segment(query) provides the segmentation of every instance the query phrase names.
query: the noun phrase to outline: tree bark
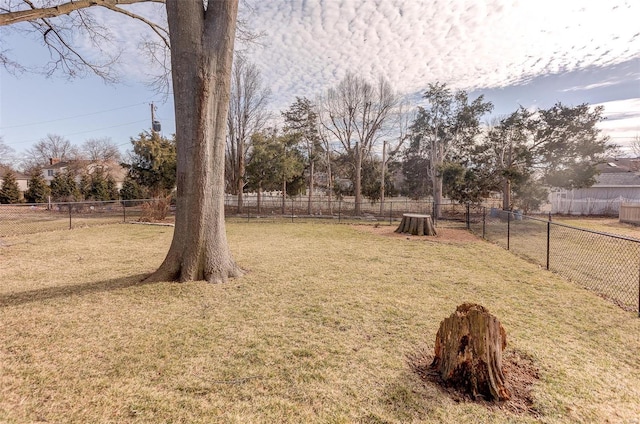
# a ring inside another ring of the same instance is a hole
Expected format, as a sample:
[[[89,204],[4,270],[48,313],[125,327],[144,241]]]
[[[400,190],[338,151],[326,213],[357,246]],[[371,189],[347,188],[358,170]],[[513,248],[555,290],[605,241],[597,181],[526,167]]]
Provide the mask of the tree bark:
[[[503,189],[503,210],[510,210],[511,208],[511,181],[508,177],[504,180]]]
[[[430,215],[408,214],[404,214],[401,223],[395,231],[397,233],[405,233],[422,236],[422,235],[431,236],[437,235],[437,233]]]
[[[238,139],[237,158],[237,178],[236,182],[237,200],[237,213],[240,214],[242,213],[243,205],[243,194],[245,182],[245,170],[246,168],[244,151],[245,151],[244,135],[240,134]]]
[[[37,7],[29,9],[0,14],[0,26],[4,26],[24,22],[57,17],[62,15],[66,15],[75,11],[95,6],[102,6],[111,9],[117,6],[126,5],[150,1],[162,3],[164,0],[76,0],[72,0],[65,3],[60,4],[56,6],[46,7]]]
[[[490,314],[487,309],[479,305],[466,303],[457,307],[456,312],[441,322],[436,338],[435,347],[435,357],[431,365],[440,375],[445,382],[468,392],[474,399],[497,400],[502,401],[510,398],[510,393],[505,384],[505,378],[502,371],[502,353],[506,345],[506,332],[496,317]]]
[[[258,187],[257,194],[257,213],[260,214],[261,212],[262,191],[262,183],[260,182]]]
[[[239,276],[241,271],[232,258],[227,240],[224,219],[224,173],[226,122],[230,91],[230,77],[238,4],[238,0],[209,0],[205,11],[202,0],[166,0],[172,50],[171,59],[176,122],[177,156],[177,202],[175,230],[169,251],[160,268],[147,279],[153,281],[177,280],[181,281],[204,280],[211,282],[223,282],[232,277]]]
[[[354,212],[355,216],[360,216],[361,214],[362,190],[361,186],[362,160],[362,156],[361,147],[358,142],[355,145],[355,156],[356,154],[355,163],[355,179],[354,183],[355,199],[355,207]]]
[[[315,184],[314,179],[314,160],[310,160],[310,169],[309,184],[308,203],[307,214],[311,216],[313,212],[312,207],[313,200],[314,184]]]

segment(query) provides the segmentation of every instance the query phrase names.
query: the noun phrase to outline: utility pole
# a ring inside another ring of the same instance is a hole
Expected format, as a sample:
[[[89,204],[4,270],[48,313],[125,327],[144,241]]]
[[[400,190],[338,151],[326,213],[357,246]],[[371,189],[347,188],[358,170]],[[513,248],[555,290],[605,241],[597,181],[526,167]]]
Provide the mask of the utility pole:
[[[155,106],[153,102],[150,103],[151,115],[151,121],[152,125],[151,126],[152,134],[161,131],[161,126],[160,122],[155,119]]]

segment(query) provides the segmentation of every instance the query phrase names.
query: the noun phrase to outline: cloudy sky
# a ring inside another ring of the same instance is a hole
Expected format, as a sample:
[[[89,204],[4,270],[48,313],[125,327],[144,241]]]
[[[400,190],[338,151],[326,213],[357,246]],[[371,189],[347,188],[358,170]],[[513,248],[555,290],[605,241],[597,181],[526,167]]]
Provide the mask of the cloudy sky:
[[[249,59],[260,67],[265,83],[273,90],[270,106],[274,111],[284,110],[298,95],[313,98],[338,82],[349,70],[372,80],[384,75],[395,89],[417,103],[428,84],[439,81],[470,92],[475,96],[482,94],[495,104],[494,116],[508,114],[519,107],[548,107],[559,101],[573,106],[581,103],[602,104],[608,119],[601,125],[613,142],[626,146],[640,131],[640,5],[636,0],[351,0],[272,0],[257,2],[242,11],[253,32],[264,33],[258,45],[248,46]],[[114,30],[114,47],[122,50],[121,83],[109,86],[94,77],[70,81],[59,77],[47,78],[31,74],[15,76],[1,70],[0,136],[19,153],[48,133],[59,134],[78,144],[89,138],[109,137],[126,149],[129,139],[150,126],[150,102],[154,102],[165,133],[174,132],[173,105],[144,84],[152,70],[136,49],[138,35],[147,31],[135,23],[107,12],[100,14]],[[2,29],[2,50],[10,50],[20,61],[35,62],[46,57],[46,52],[20,35]],[[145,8],[144,13],[162,16],[162,10]]]

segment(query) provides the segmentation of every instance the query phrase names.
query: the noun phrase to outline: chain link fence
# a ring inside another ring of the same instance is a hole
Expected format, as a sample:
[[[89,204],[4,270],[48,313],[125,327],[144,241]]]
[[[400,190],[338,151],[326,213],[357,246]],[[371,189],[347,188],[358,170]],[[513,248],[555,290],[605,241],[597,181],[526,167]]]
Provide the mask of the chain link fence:
[[[139,200],[117,201],[55,202],[43,204],[22,204],[0,205],[0,237],[10,236],[123,222],[152,221],[164,221],[169,223],[173,221],[175,210],[166,199],[141,199]],[[309,202],[307,198],[301,197],[285,198],[270,196],[259,200],[247,196],[239,209],[237,197],[228,195],[225,199],[225,215],[229,217],[251,220],[264,220],[269,218],[294,221],[327,219],[338,222],[349,221],[370,221],[394,223],[400,221],[405,213],[433,214],[435,205],[432,201],[400,199],[389,200],[381,203],[361,202],[358,209],[355,201],[348,199],[337,199],[317,198]],[[466,206],[451,202],[440,204],[440,224],[463,226],[466,214]],[[434,220],[437,226],[439,220]]]
[[[61,202],[41,204],[20,204],[0,205],[0,237],[34,233],[124,222],[151,220],[151,213],[158,210],[157,205],[163,200],[153,199],[141,199],[143,200],[90,202]],[[166,204],[166,214],[171,215],[170,205]]]
[[[402,219],[403,214],[410,213],[431,215],[432,217],[439,216],[438,220],[434,219],[434,222],[441,221],[446,225],[456,223],[464,225],[466,214],[466,205],[450,201],[446,201],[438,204],[428,200],[415,200],[407,198],[391,198],[382,202],[364,202],[356,203],[353,198],[315,198],[311,200],[302,196],[296,197],[267,196],[260,198],[253,196],[245,196],[240,203],[235,195],[227,195],[225,199],[225,213],[227,217],[243,218],[247,220],[257,220],[271,218],[284,218],[293,220],[322,219],[335,220],[339,222],[351,220],[365,220],[393,223]],[[434,213],[436,208],[440,209],[439,214]]]
[[[431,201],[419,201],[408,199],[392,199],[381,203],[361,202],[359,209],[355,201],[342,199],[315,199],[310,202],[304,197],[291,198],[269,197],[262,199],[245,199],[239,209],[236,196],[228,196],[225,200],[225,212],[227,216],[250,220],[273,218],[291,220],[328,219],[336,221],[367,220],[392,223],[399,222],[405,213],[433,214],[439,208],[439,219],[434,219],[435,225],[466,227],[476,234],[550,270],[567,277],[611,300],[625,309],[637,310],[640,317],[640,240],[568,226],[540,217],[526,216],[516,212],[504,211],[494,207],[464,205],[451,202],[435,204]],[[158,212],[165,222],[173,222],[174,209],[164,198],[123,201],[0,205],[0,237],[124,222],[143,221],[158,221]]]
[[[474,233],[550,270],[558,273],[596,292],[627,310],[637,310],[640,318],[640,241],[632,238],[574,227],[554,222],[549,218],[525,216],[517,212],[503,211],[496,208],[476,207],[468,206],[467,227]]]

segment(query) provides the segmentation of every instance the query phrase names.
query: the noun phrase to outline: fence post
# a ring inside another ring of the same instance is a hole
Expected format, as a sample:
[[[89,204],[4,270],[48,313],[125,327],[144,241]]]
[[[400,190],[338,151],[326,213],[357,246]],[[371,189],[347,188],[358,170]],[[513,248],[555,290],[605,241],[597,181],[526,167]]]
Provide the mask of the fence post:
[[[291,201],[291,221],[293,224],[294,220],[294,199],[292,196]]]
[[[507,211],[508,215],[506,216],[508,217],[507,222],[507,250],[510,250],[510,229],[511,215],[511,211]]]
[[[389,220],[389,224],[392,225],[393,209],[393,202],[389,202],[390,206]]]
[[[339,201],[339,208],[338,212],[339,224],[341,221],[341,210],[342,198],[340,198]]]
[[[550,234],[551,222],[552,221],[548,220],[547,225],[547,244],[546,249],[547,247],[546,254],[546,270],[550,270]]]
[[[71,202],[68,203],[69,213],[69,228],[71,231],[72,227],[72,206]]]
[[[121,203],[122,203],[123,213],[123,223],[126,223],[126,213],[125,200],[122,200]]]

